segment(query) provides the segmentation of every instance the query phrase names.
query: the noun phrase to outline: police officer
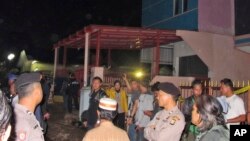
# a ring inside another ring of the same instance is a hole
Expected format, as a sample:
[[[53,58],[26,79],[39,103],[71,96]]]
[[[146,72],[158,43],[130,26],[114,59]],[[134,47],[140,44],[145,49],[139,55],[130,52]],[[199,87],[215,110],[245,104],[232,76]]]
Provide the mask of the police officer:
[[[16,135],[16,141],[44,141],[44,137],[43,134],[42,129],[34,114],[34,111],[37,105],[41,102],[43,94],[42,95],[42,90],[40,82],[40,74],[38,73],[24,73],[18,77],[15,83],[17,91],[19,95],[19,100],[17,104],[15,106],[14,110],[16,121],[15,131]]]
[[[76,110],[79,110],[78,94],[78,92],[80,88],[79,82],[76,79],[74,74],[70,74],[69,78],[69,82],[67,87],[67,91],[66,92],[68,96],[67,102],[68,108],[67,108],[69,113],[72,113],[72,99],[73,99]]]
[[[180,96],[180,92],[177,87],[172,84],[173,83],[169,83],[165,82],[167,83],[160,83],[159,86],[159,92],[157,97],[159,104],[159,106],[165,108],[156,114],[154,118],[147,126],[144,131],[145,138],[149,140],[150,141],[167,141],[165,140],[174,141],[179,141],[183,130],[184,128],[185,122],[184,117],[180,110],[178,109],[177,104],[178,97]]]

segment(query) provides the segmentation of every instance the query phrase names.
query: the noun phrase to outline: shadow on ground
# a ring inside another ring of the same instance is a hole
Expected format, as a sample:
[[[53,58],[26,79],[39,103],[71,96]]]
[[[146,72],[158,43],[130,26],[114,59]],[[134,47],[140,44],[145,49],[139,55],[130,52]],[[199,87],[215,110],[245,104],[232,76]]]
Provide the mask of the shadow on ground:
[[[65,114],[65,112],[63,110],[63,104],[59,103],[55,103],[50,105],[50,110],[51,116],[49,122],[48,120],[49,127],[48,132],[46,136],[46,141],[81,141],[86,131],[75,124],[73,124],[71,123],[77,120],[78,120],[78,111],[74,110],[72,114]]]

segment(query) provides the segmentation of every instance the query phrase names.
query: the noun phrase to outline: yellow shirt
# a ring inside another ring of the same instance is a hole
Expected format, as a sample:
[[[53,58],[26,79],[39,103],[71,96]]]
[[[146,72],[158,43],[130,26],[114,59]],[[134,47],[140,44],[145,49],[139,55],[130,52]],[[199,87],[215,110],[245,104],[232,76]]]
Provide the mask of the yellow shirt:
[[[122,109],[126,114],[128,111],[128,105],[126,91],[123,89],[121,89],[120,92],[120,101],[121,103],[120,104]],[[109,98],[116,100],[116,92],[114,88],[110,88],[112,89],[108,89],[106,90],[106,94],[107,94]]]

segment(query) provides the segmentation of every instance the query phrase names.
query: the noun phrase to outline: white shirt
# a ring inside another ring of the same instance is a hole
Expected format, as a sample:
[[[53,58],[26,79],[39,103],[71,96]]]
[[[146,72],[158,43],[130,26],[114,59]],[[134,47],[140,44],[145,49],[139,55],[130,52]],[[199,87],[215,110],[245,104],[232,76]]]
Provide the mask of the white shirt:
[[[139,102],[138,109],[136,113],[135,119],[136,121],[136,125],[139,125],[141,127],[146,127],[147,125],[150,121],[150,117],[144,114],[144,111],[153,111],[153,99],[154,99],[152,95],[146,94],[141,94],[139,98]]]
[[[221,96],[226,98],[226,102],[228,103],[228,111],[225,115],[225,117],[227,120],[230,119],[238,117],[238,116],[246,114],[244,103],[242,99],[238,96],[234,94],[235,95],[230,96],[232,97],[227,97],[223,96]],[[241,123],[230,123],[226,125],[229,127],[229,125],[238,125]]]
[[[19,98],[17,94],[12,100],[12,103],[11,103],[14,108],[15,106],[18,102]]]

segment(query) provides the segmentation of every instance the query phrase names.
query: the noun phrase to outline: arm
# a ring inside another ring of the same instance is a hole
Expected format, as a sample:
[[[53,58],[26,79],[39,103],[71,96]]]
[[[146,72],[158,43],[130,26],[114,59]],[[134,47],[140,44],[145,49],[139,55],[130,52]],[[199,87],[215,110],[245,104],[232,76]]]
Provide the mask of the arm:
[[[237,106],[237,111],[236,111],[238,116],[230,119],[227,119],[227,123],[231,123],[244,122],[246,121],[246,115],[244,103],[242,99],[240,98],[238,98],[237,103],[236,101],[235,106]]]
[[[138,108],[139,101],[138,98],[135,102],[135,105],[134,103],[132,111],[131,116],[134,117],[136,113]]]
[[[154,109],[153,103],[154,97],[152,96],[148,96],[147,101],[147,107],[145,107],[144,114],[145,115],[151,117],[153,114],[153,107]]]
[[[173,125],[171,125],[169,124],[164,126],[168,126],[169,127],[164,129],[160,131],[159,131],[157,139],[157,141],[167,141],[165,140],[174,141],[179,141],[183,131],[185,124],[184,119],[180,119],[182,120],[176,121],[177,122]]]
[[[241,115],[237,117],[230,119],[227,120],[227,123],[232,123],[245,122],[246,120],[246,115],[244,114],[245,115]]]
[[[150,111],[146,110],[148,111],[144,111],[144,115],[151,117],[153,114],[153,113],[154,112]]]
[[[125,74],[123,74],[123,77],[122,77],[126,84],[128,92],[131,92],[132,90],[130,85],[127,79],[127,75]]]
[[[157,122],[156,118],[160,115],[159,114],[158,112],[155,117],[154,116],[153,120],[151,120],[145,128],[144,131],[144,137],[148,140],[156,140],[158,136],[159,132],[158,133],[155,129]]]
[[[136,100],[133,106],[131,114],[129,118],[128,117],[128,122],[126,123],[131,124],[132,124],[132,121],[136,113],[138,108],[139,100]]]

